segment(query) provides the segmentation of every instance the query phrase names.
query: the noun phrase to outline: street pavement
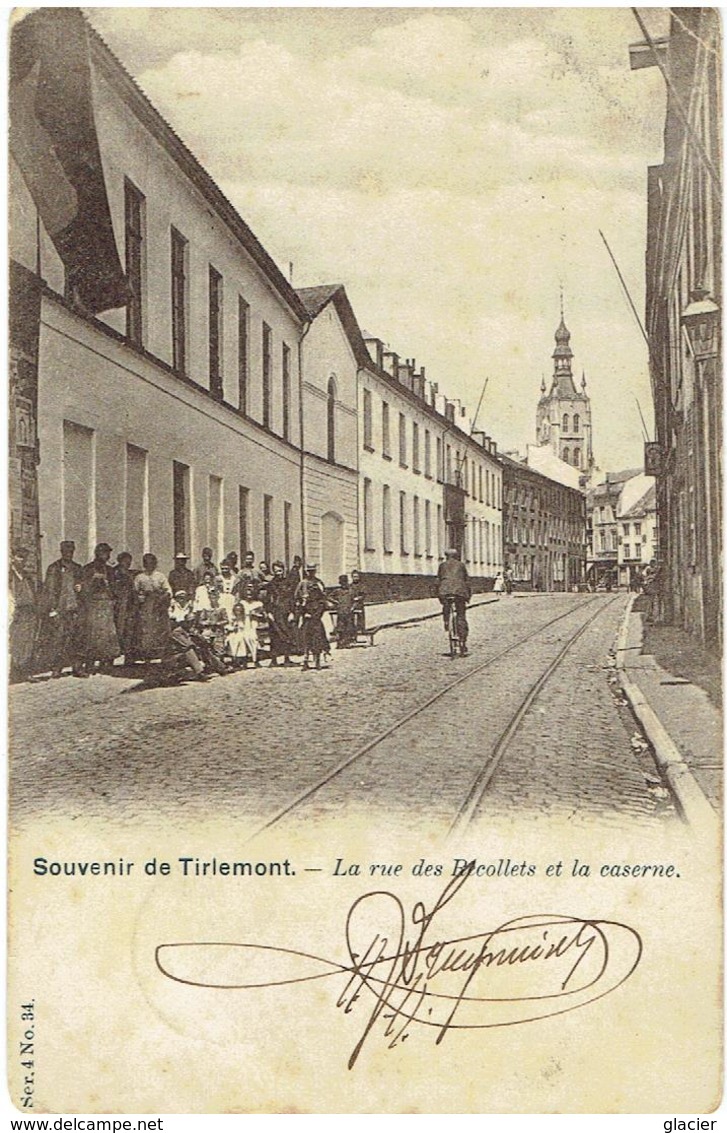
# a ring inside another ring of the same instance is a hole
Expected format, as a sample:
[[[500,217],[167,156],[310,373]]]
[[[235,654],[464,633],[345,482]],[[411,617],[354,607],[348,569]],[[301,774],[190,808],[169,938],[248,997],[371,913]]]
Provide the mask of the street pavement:
[[[542,595],[523,601],[505,598],[470,610],[471,655],[451,660],[440,618],[380,631],[374,644],[333,652],[331,666],[319,672],[263,667],[196,684],[149,689],[134,675],[97,675],[83,682],[72,678],[13,686],[10,696],[11,762],[10,792],[11,820],[18,825],[40,814],[133,823],[139,819],[238,817],[247,828],[267,820],[345,759],[466,673],[474,674],[371,751],[299,812],[302,817],[355,807],[380,815],[446,826],[528,688],[585,618],[600,612],[534,702],[502,758],[475,818],[478,822],[495,813],[526,814],[535,819],[559,815],[578,820],[596,816],[610,824],[628,818],[655,824],[674,815],[647,748],[634,743],[635,721],[614,690],[612,650],[626,603],[626,596]],[[478,673],[484,661],[562,614],[567,616]],[[391,619],[389,615],[371,612],[370,625]]]

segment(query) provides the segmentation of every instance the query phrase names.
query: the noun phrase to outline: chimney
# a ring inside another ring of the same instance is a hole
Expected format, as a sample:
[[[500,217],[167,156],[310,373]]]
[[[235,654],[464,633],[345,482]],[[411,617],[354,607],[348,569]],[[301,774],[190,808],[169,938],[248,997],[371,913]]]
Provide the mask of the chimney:
[[[411,390],[412,388],[412,379],[411,366],[408,359],[404,364],[399,364],[396,369],[396,376],[399,382],[407,388]]]
[[[388,351],[383,351],[383,367],[390,376],[397,378],[398,376],[399,357],[396,353]]]
[[[365,336],[364,341],[378,369],[383,369],[383,343],[380,339],[368,336]]]
[[[438,383],[434,382],[431,382],[430,385],[431,405],[436,408],[438,389]]]

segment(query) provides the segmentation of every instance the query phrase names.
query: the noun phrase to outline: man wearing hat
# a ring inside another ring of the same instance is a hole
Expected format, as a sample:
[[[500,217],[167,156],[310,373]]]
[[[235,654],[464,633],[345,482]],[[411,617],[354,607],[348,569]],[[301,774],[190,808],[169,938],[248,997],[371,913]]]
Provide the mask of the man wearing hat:
[[[195,573],[187,567],[188,556],[182,551],[176,553],[175,558],[175,565],[169,574],[168,579],[173,595],[181,590],[185,591],[188,595],[193,595],[197,586]]]
[[[445,629],[449,629],[449,618],[452,605],[456,609],[459,623],[463,654],[467,653],[466,644],[468,633],[468,624],[466,618],[466,608],[471,596],[471,590],[467,569],[460,560],[458,550],[449,547],[445,552],[445,560],[440,564],[438,572],[438,595],[443,607],[443,616]]]
[[[323,615],[328,607],[325,586],[316,574],[317,568],[316,564],[307,564],[303,578],[296,588],[294,600],[294,607],[300,618],[301,632],[304,657],[302,670],[310,669],[310,659],[314,660],[316,669],[321,669],[321,654],[330,654],[330,644],[322,620]]]
[[[53,677],[60,677],[63,669],[69,665],[73,666],[74,675],[83,676],[82,658],[79,653],[78,620],[81,603],[80,597],[82,586],[83,566],[74,561],[75,543],[69,539],[60,543],[60,558],[48,566],[42,595],[43,615],[40,631],[37,668],[41,671],[51,669]]]

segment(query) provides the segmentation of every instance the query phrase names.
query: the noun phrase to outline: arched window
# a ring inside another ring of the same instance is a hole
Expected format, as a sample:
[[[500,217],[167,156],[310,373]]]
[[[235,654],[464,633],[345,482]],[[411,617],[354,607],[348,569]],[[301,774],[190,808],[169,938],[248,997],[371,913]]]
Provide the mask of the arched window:
[[[335,379],[332,375],[328,380],[327,397],[327,458],[329,462],[335,463],[335,401],[337,392]]]
[[[569,428],[569,418],[568,414],[563,414],[563,420],[562,427],[564,433],[567,433]]]
[[[580,422],[579,414],[575,413],[573,419],[573,431],[576,435],[579,432]]]
[[[570,461],[570,451],[568,447],[563,449],[563,453],[562,458],[564,462],[569,463]]]
[[[579,467],[580,465],[580,449],[575,447],[573,454],[573,462],[574,466]]]

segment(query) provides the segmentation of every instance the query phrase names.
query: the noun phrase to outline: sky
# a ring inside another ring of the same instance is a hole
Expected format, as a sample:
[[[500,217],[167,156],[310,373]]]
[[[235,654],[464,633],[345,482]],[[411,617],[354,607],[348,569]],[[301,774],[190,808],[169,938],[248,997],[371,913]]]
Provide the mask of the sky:
[[[642,37],[628,8],[86,8],[92,23],[238,210],[287,276],[292,262],[294,287],[343,282],[362,329],[418,363],[449,397],[460,399],[472,414],[487,379],[478,426],[494,437],[503,452],[533,443],[541,378],[550,381],[561,285],[577,375],[584,369],[592,402],[594,453],[599,469],[613,471],[643,463],[643,437],[636,398],[652,431],[647,350],[600,237],[603,229],[639,310],[643,312],[647,166],[662,161],[665,96],[658,69],[629,71],[628,46]],[[652,35],[664,34],[666,9],[643,10]]]

